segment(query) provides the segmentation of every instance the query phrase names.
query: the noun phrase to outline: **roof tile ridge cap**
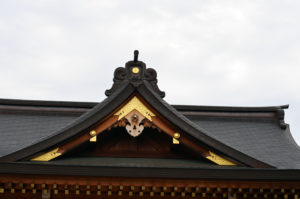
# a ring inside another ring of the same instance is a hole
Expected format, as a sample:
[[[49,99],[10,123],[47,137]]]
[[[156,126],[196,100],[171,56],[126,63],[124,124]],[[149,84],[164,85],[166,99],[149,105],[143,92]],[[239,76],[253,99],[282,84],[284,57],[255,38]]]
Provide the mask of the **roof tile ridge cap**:
[[[248,111],[255,112],[276,112],[277,110],[284,109],[288,109],[289,105],[269,106],[222,106],[204,105],[189,105],[173,104],[172,106],[177,109],[181,109],[181,111],[218,111],[233,112],[231,111],[244,112]],[[186,108],[188,110],[183,110]],[[193,108],[193,110],[189,110],[192,108]],[[194,109],[196,108],[197,110]]]
[[[94,106],[97,102],[90,102],[70,101],[65,101],[45,100],[41,100],[21,99],[14,99],[4,98],[0,98],[0,105],[7,106],[20,106],[39,107],[49,107],[68,108],[90,108]]]
[[[134,60],[126,62],[125,66],[116,68],[114,72],[113,83],[112,87],[109,89],[105,90],[105,95],[109,96],[110,95],[126,81],[129,81],[133,86],[137,88],[140,84],[145,84],[143,83],[148,82],[152,89],[159,94],[161,98],[165,97],[165,92],[161,91],[158,86],[157,83],[158,82],[157,77],[157,73],[155,69],[151,68],[147,68],[145,63],[142,61],[138,60],[139,51],[135,49],[134,54]]]

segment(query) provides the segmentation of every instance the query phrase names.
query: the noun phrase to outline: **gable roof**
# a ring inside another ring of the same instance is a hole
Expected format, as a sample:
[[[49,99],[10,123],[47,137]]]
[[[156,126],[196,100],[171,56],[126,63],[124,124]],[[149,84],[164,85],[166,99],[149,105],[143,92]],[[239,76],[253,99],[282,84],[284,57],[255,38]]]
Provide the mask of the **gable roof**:
[[[125,78],[118,82],[109,93],[109,97],[99,104],[90,103],[19,101],[2,100],[2,108],[8,112],[3,111],[0,118],[1,126],[1,130],[3,141],[11,140],[10,144],[15,140],[12,135],[17,135],[11,132],[14,130],[19,136],[30,139],[18,139],[15,145],[8,146],[7,150],[3,147],[0,151],[3,156],[0,161],[16,161],[50,148],[69,139],[82,133],[118,108],[125,101],[135,93],[140,95],[165,118],[180,129],[196,140],[224,155],[242,163],[255,167],[265,167],[272,166],[280,168],[300,168],[299,164],[300,156],[299,148],[295,142],[291,138],[288,126],[285,130],[282,115],[277,116],[287,106],[275,107],[249,108],[243,107],[225,107],[171,106],[162,99],[163,95],[157,86],[156,73],[154,78],[150,79],[137,79],[132,80]],[[9,115],[15,119],[25,130],[23,132],[14,125],[10,125],[13,118],[9,119]],[[126,66],[139,66],[135,62],[131,62]],[[48,112],[41,110],[48,108]],[[266,143],[269,148],[265,150]],[[270,142],[271,137],[274,142]]]

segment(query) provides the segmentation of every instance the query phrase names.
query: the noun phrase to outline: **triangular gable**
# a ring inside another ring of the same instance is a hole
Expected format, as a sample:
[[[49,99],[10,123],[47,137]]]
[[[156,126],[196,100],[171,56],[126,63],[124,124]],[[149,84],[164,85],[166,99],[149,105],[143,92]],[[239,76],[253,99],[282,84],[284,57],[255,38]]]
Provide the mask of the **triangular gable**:
[[[146,69],[146,65],[142,62],[138,61],[135,55],[135,60],[127,63],[125,68],[117,68],[114,77],[114,83],[113,88],[105,92],[109,97],[73,123],[58,132],[51,137],[31,146],[9,155],[1,158],[1,161],[14,161],[30,159],[37,161],[47,161],[60,156],[77,147],[83,143],[91,141],[96,141],[97,136],[107,129],[110,128],[124,118],[130,120],[129,116],[134,110],[144,119],[157,127],[172,138],[174,144],[184,144],[192,149],[203,157],[220,165],[244,165],[254,167],[270,167],[270,166],[235,150],[228,146],[208,136],[204,130],[195,125],[163,100],[164,92],[160,91],[157,86],[156,72],[152,69]]]
[[[202,156],[215,163],[221,165],[237,165],[234,162],[222,157],[194,142],[182,133],[181,133],[179,129],[169,123],[166,119],[159,116],[160,114],[157,110],[153,110],[153,108],[148,108],[149,106],[142,98],[137,95],[135,95],[129,99],[127,103],[111,114],[111,116],[103,121],[99,122],[99,124],[81,136],[77,137],[77,138],[54,149],[42,154],[35,157],[30,160],[35,161],[48,161],[60,156],[66,153],[70,150],[73,149],[83,143],[88,141],[93,142],[97,142],[97,136],[99,135],[107,129],[117,125],[117,123],[122,123],[116,126],[126,127],[128,133],[134,137],[139,136],[133,133],[134,129],[142,129],[137,133],[142,133],[143,129],[139,128],[140,123],[143,123],[142,127],[154,125],[172,138],[173,144],[183,144],[189,147],[198,152]],[[134,124],[134,118],[130,118],[132,116],[139,115],[138,123]],[[131,124],[125,125],[124,119]]]

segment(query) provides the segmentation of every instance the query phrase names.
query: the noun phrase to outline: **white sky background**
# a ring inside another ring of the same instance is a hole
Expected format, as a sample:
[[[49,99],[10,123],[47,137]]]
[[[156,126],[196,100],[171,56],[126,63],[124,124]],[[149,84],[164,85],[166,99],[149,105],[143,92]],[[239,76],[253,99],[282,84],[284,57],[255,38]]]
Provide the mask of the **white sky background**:
[[[139,59],[145,62],[147,66],[155,68],[158,73],[158,84],[161,90],[166,91],[166,101],[172,104],[236,106],[272,106],[290,104],[290,108],[286,112],[285,121],[291,125],[291,132],[300,145],[300,95],[299,91],[300,77],[300,1],[278,1],[274,0],[264,1],[249,0],[249,1],[232,0],[212,1],[188,0],[184,1],[172,0],[147,1],[139,0],[92,0],[88,1],[36,0],[4,1],[0,2],[0,98],[80,101],[100,101],[105,98],[104,91],[111,87],[114,69],[133,59],[133,50],[140,50]]]

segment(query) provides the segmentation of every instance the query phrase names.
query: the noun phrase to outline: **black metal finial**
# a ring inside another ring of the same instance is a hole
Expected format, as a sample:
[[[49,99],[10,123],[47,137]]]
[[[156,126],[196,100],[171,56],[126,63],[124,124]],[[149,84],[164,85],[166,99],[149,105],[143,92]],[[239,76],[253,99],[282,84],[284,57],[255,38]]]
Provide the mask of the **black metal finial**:
[[[137,62],[138,60],[139,51],[137,50],[135,50],[134,53],[134,62]]]

